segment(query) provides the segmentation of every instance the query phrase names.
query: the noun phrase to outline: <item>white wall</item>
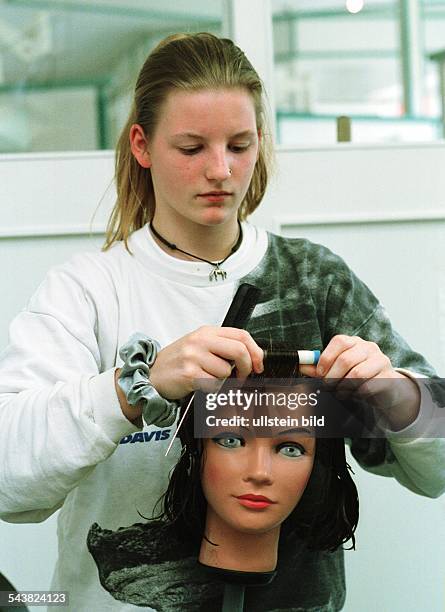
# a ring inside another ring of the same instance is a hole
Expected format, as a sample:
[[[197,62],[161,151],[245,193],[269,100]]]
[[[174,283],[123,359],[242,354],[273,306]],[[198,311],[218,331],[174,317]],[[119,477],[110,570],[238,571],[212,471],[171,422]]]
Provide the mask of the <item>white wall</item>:
[[[254,222],[290,235],[302,235],[326,244],[341,254],[381,298],[399,329],[413,345],[424,353],[443,375],[445,371],[445,243],[443,239],[445,227],[445,144],[388,147],[361,147],[346,145],[317,149],[281,150],[278,155],[277,174],[265,201],[253,217]],[[24,304],[48,267],[80,249],[97,247],[113,197],[113,189],[107,189],[112,176],[112,153],[103,152],[86,154],[33,155],[0,157],[1,212],[0,249],[3,277],[3,298],[0,302],[0,347],[6,343],[7,323]],[[445,505],[443,500],[428,500],[409,493],[392,481],[368,475],[356,466],[356,481],[360,491],[362,511],[357,539],[358,551],[346,553],[348,594],[345,610],[349,612],[373,612],[377,609],[393,612],[443,612],[445,597],[445,557],[442,553],[445,542]],[[0,523],[0,568],[19,588],[44,589],[48,587],[56,552],[54,518],[40,525],[12,525]],[[90,218],[103,195],[103,199],[93,226],[93,237],[88,236]]]
[[[442,131],[442,125],[438,122],[419,120],[386,120],[359,118],[351,116],[351,143],[365,144],[386,143],[392,144],[437,141]],[[337,143],[337,122],[334,114],[319,118],[314,118],[291,116],[279,116],[277,120],[277,129],[279,136],[279,141],[283,147],[299,146],[308,146],[312,147],[332,145]],[[330,113],[343,114],[340,105],[335,108],[331,106]]]

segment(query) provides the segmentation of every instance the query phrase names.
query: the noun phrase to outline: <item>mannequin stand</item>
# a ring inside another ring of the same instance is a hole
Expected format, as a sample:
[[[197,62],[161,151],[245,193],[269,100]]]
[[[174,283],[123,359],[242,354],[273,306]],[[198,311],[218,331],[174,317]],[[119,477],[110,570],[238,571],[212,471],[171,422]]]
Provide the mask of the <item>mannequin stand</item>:
[[[199,562],[197,563],[216,579],[224,581],[224,585],[223,602],[221,612],[243,612],[245,588],[247,586],[263,586],[268,584],[273,580],[276,575],[276,570],[268,572],[247,572],[230,570],[208,566]]]
[[[245,585],[233,583],[226,583],[224,588],[223,601],[221,612],[243,612],[244,608],[244,603]]]

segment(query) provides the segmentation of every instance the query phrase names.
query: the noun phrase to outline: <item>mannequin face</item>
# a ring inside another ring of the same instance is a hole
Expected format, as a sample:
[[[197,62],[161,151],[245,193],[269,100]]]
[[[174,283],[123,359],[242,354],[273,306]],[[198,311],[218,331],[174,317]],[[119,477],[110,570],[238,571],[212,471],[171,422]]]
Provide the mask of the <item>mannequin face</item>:
[[[204,440],[202,483],[203,491],[208,503],[207,511],[216,522],[234,530],[245,533],[264,533],[277,527],[287,518],[302,497],[313,467],[316,442],[308,430],[293,429],[274,432],[274,437],[262,438],[255,437],[249,430],[242,428],[235,433],[221,431],[212,439]]]

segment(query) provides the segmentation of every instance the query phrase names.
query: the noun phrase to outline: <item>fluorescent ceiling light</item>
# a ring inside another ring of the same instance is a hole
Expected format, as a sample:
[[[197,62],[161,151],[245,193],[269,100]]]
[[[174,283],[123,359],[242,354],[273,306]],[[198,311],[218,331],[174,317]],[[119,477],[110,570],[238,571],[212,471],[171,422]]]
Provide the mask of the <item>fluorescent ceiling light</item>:
[[[363,9],[364,5],[364,0],[346,0],[346,8],[349,12],[354,14],[359,12]]]

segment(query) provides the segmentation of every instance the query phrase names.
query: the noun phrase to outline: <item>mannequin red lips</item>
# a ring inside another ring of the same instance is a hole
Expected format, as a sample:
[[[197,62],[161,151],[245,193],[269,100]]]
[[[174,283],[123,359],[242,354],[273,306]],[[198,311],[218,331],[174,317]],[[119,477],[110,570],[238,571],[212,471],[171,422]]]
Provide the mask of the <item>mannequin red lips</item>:
[[[265,508],[275,503],[267,497],[261,495],[248,494],[242,495],[237,497],[241,504],[249,508],[253,508],[260,509]]]

